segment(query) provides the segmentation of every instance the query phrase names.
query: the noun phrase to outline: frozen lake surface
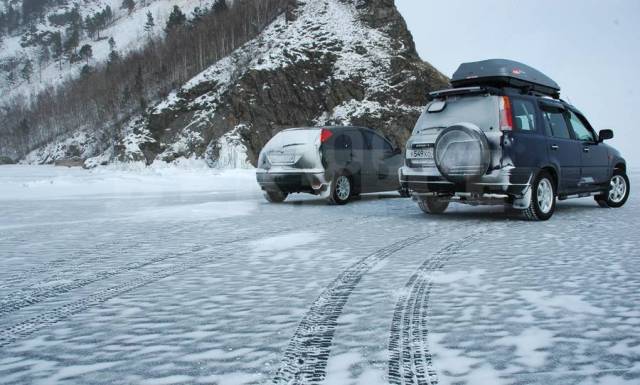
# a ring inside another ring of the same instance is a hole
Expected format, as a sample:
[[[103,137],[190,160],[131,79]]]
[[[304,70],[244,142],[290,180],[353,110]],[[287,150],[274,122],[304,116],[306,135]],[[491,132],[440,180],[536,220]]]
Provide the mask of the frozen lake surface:
[[[631,173],[632,194],[623,209],[600,209],[591,198],[560,202],[555,216],[549,222],[531,223],[507,217],[501,207],[477,208],[453,205],[445,216],[425,216],[412,201],[393,194],[369,195],[346,206],[330,206],[312,196],[295,196],[280,206],[264,202],[251,171],[164,168],[129,170],[108,169],[88,170],[27,166],[0,166],[0,384],[364,384],[640,384],[640,227],[639,173]]]

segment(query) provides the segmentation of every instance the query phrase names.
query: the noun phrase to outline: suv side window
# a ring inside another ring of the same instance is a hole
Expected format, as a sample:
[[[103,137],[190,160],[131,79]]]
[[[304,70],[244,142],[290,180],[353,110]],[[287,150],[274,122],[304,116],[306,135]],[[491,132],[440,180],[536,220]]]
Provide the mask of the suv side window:
[[[543,110],[543,114],[547,130],[550,135],[557,138],[567,139],[571,139],[571,135],[565,117],[565,111],[560,109],[554,109],[551,108]]]
[[[534,103],[528,100],[512,98],[511,102],[512,102],[514,118],[514,123],[516,130],[528,132],[533,132],[537,131],[536,122],[536,111]]]
[[[570,121],[571,127],[575,135],[575,138],[582,141],[595,142],[597,141],[595,136],[593,132],[589,129],[583,121],[582,118],[572,111],[569,111],[570,117]]]

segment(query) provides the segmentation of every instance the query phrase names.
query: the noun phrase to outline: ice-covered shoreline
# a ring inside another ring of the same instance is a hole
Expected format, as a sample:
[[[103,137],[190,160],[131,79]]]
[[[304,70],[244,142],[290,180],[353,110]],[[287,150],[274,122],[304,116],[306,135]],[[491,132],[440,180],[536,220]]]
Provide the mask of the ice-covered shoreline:
[[[260,193],[255,178],[255,171],[250,169],[217,169],[209,168],[204,161],[186,161],[178,164],[168,164],[160,162],[147,166],[142,163],[118,163],[86,170],[79,167],[59,167],[48,165],[0,165],[0,200],[59,199],[96,196],[110,196],[174,193],[199,193],[217,191],[240,191],[245,194]]]

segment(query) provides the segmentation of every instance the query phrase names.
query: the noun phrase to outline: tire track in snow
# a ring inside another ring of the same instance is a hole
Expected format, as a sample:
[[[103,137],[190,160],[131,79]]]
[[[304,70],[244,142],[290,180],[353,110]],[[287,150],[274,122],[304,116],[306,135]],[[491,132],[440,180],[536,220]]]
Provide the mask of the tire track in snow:
[[[57,285],[50,287],[40,287],[28,290],[22,290],[10,293],[0,301],[0,317],[4,315],[38,303],[43,301],[96,282],[101,281],[126,272],[132,271],[170,259],[180,257],[201,251],[207,246],[196,246],[186,251],[152,258],[143,262],[128,263],[123,266],[113,269],[96,273],[89,277],[76,279],[71,282]]]
[[[103,303],[113,298],[154,282],[208,262],[218,257],[219,256],[205,256],[183,263],[179,263],[152,273],[147,274],[111,287],[96,292],[84,298],[45,312],[0,331],[0,347],[4,347],[9,345],[19,339],[24,338],[41,329],[52,325],[70,316],[85,310],[89,308]],[[227,253],[233,253],[233,249]]]
[[[314,302],[298,326],[286,350],[280,367],[273,380],[273,384],[310,384],[322,382],[326,375],[325,371],[338,319],[350,295],[365,274],[378,263],[402,249],[436,235],[432,233],[415,235],[392,243],[359,260],[344,271],[327,287]]]
[[[94,273],[84,278],[76,278],[69,282],[51,286],[46,286],[13,291],[4,296],[0,301],[0,317],[38,303],[50,298],[53,298],[96,282],[102,281],[121,274],[139,269],[175,258],[183,257],[190,254],[199,252],[207,247],[209,247],[205,245],[192,246],[188,251],[169,254],[149,259],[144,261],[128,263],[122,266]],[[262,237],[284,232],[296,230],[298,227],[289,227],[291,228],[270,231],[258,236]],[[247,241],[254,238],[254,236],[245,236],[229,241],[220,242],[219,245]],[[70,266],[70,270],[76,271],[84,265],[90,264],[91,261],[84,261],[81,263]],[[345,220],[326,222],[313,225],[316,228],[330,225],[334,225]],[[202,227],[202,223],[187,228],[174,231],[174,233],[187,232],[191,231],[195,228]],[[357,220],[364,223],[370,221],[371,216],[363,216]],[[64,278],[54,274],[55,279],[62,279]]]
[[[139,288],[187,270],[226,256],[232,257],[237,251],[235,244],[265,237],[276,235],[284,232],[296,230],[300,227],[291,227],[287,229],[277,229],[251,236],[239,237],[221,244],[204,247],[192,252],[199,253],[218,251],[215,255],[206,255],[186,261],[180,258],[174,265],[149,273],[142,273],[136,277],[111,287],[99,290],[81,299],[46,311],[0,331],[0,347],[5,347],[20,339],[27,337],[37,331],[61,321],[73,315],[81,312],[91,307],[99,305],[111,299]],[[316,228],[326,226],[335,227],[336,223],[345,222],[347,218],[335,221],[327,221],[313,226]],[[383,220],[388,219],[374,216],[363,216],[359,223],[364,223],[376,220]],[[173,255],[163,258],[162,261],[188,254],[182,253],[178,255]],[[225,247],[229,248],[221,253],[217,249]]]
[[[432,273],[442,268],[445,262],[471,244],[489,230],[483,229],[470,234],[445,246],[424,262],[410,278],[405,286],[406,293],[401,296],[396,304],[390,330],[388,376],[390,384],[396,385],[402,384],[437,385],[438,381],[437,375],[433,366],[431,354],[428,347],[428,305],[432,282]]]
[[[0,283],[0,287],[9,287],[11,282],[19,282],[37,277],[37,275],[53,271],[55,279],[65,279],[65,274],[60,271],[52,270],[58,268],[65,268],[69,271],[66,275],[73,275],[76,271],[85,266],[90,266],[97,259],[101,259],[97,251],[108,245],[122,245],[122,235],[119,235],[120,239],[103,241],[91,246],[88,250],[76,250],[65,258],[59,258],[12,274],[2,278],[3,282]],[[210,226],[210,222],[199,220],[182,227],[159,228],[165,238],[171,238],[179,234],[199,231],[203,228]],[[120,252],[150,242],[144,242],[136,241],[140,234],[129,233],[124,236],[126,241],[133,241],[133,245],[121,246]],[[0,307],[3,307],[4,298],[13,298],[16,296],[24,296],[28,290],[17,290],[4,296],[0,301]],[[222,218],[215,221],[221,228],[229,224],[234,224],[235,218]],[[82,254],[91,254],[96,255],[96,258],[85,258],[76,263],[72,263],[77,260],[75,257]]]

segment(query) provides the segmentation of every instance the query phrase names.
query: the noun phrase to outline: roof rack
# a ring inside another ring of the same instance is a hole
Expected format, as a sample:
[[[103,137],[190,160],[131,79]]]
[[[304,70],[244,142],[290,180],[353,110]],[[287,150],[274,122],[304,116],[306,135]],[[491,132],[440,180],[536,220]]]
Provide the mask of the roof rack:
[[[503,59],[493,59],[481,61],[461,64],[451,79],[451,83],[454,88],[461,88],[477,86],[510,87],[517,88],[524,92],[529,92],[542,94],[558,99],[560,96],[560,88],[558,84],[550,78],[541,72],[529,66],[519,62]]]

